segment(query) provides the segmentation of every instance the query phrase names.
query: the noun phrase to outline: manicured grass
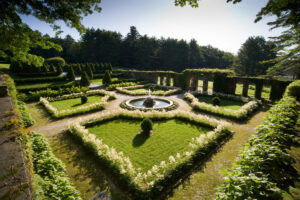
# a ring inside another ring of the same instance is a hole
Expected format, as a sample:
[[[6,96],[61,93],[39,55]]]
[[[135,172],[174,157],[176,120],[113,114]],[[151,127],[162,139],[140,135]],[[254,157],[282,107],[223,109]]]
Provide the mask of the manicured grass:
[[[99,85],[103,85],[102,81],[102,77],[101,79],[94,79],[90,81],[91,83]],[[118,78],[113,78],[110,80],[114,81],[118,80]]]
[[[220,98],[221,102],[219,108],[220,106],[220,110],[221,109],[227,108],[226,109],[238,110],[242,107],[244,103],[242,102],[236,101]],[[212,102],[212,98],[214,97],[206,96],[199,96],[201,97],[197,97],[199,101],[200,102],[204,102],[209,104],[213,104]]]
[[[138,133],[141,131],[140,125],[141,121],[119,119],[106,122],[88,128],[89,132],[96,135],[97,138],[102,139],[105,144],[115,148],[118,152],[122,151],[125,156],[129,157],[135,168],[140,168],[145,172],[153,167],[153,165],[159,165],[161,161],[168,160],[171,155],[175,157],[177,153],[184,153],[193,149],[188,145],[191,139],[212,130],[211,128],[203,127],[175,119],[164,121],[154,121],[153,134],[149,137]]]
[[[0,69],[9,69],[10,64],[0,64]]]
[[[92,96],[88,96],[88,102],[84,104],[81,104],[81,98],[68,99],[59,101],[54,101],[49,103],[56,108],[57,108],[58,111],[69,109],[73,109],[77,108],[81,106],[88,106],[92,104],[100,101],[102,97],[103,96],[96,95]]]

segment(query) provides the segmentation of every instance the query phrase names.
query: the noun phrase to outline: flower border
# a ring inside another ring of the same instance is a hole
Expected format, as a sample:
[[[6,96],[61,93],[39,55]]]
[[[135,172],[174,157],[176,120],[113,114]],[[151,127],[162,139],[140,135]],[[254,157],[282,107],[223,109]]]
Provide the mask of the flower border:
[[[56,118],[61,118],[65,117],[79,114],[97,110],[101,110],[105,108],[106,103],[110,100],[116,99],[116,97],[114,93],[108,92],[104,90],[91,90],[84,93],[83,92],[77,93],[72,93],[72,94],[55,97],[42,97],[40,98],[40,102],[51,115],[52,116]],[[63,100],[77,98],[82,96],[84,95],[90,96],[95,95],[104,95],[100,102],[88,105],[89,106],[82,106],[76,109],[71,109],[61,110],[59,111],[54,107],[50,104],[50,102]]]
[[[97,114],[86,120],[79,120],[70,124],[69,125],[70,134],[80,139],[84,146],[92,152],[115,173],[123,180],[127,180],[124,185],[129,185],[134,188],[133,192],[135,195],[140,194],[149,196],[157,195],[158,189],[161,190],[171,184],[176,180],[180,179],[189,170],[193,168],[193,164],[197,162],[204,157],[210,152],[218,148],[226,138],[232,134],[232,132],[228,130],[229,123],[200,115],[192,114],[180,111],[163,112],[155,111],[148,112],[136,111],[123,111],[109,112]],[[176,118],[215,128],[206,134],[202,134],[198,137],[193,138],[191,143],[189,144],[193,150],[182,154],[170,155],[169,160],[163,161],[158,165],[154,165],[151,169],[146,172],[134,168],[129,158],[124,155],[123,152],[117,152],[114,148],[104,144],[102,140],[97,138],[94,134],[90,134],[89,131],[83,126],[91,126],[104,121],[111,120],[122,117],[123,118],[142,119],[145,117],[160,119],[169,119]]]
[[[180,93],[182,92],[181,88],[174,87],[170,86],[164,86],[152,84],[148,84],[144,85],[139,85],[124,87],[117,87],[116,90],[118,92],[124,94],[136,96],[143,95],[148,95],[148,92],[135,92],[130,90],[134,89],[138,89],[146,87],[144,86],[149,86],[153,85],[154,86],[158,86],[162,88],[168,89],[168,91],[156,91],[152,92],[152,95],[163,96],[169,96]]]
[[[220,93],[215,93],[213,94],[222,98],[238,101],[246,103],[238,110],[226,109],[227,108],[221,109],[217,106],[214,106],[210,104],[208,104],[204,102],[199,102],[199,100],[193,95],[198,94],[205,96],[212,96],[205,93],[192,92],[188,92],[184,94],[184,99],[189,102],[192,108],[196,110],[204,111],[205,112],[214,114],[225,117],[241,120],[245,119],[252,113],[261,105],[261,101],[253,98],[247,97],[238,96]]]

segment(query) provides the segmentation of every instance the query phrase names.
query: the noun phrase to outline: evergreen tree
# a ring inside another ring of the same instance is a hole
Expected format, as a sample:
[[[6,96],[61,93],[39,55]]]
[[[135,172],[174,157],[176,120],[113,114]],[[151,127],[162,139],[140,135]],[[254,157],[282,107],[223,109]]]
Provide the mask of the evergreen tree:
[[[111,78],[110,71],[108,70],[106,70],[103,78],[103,81],[102,81],[105,86],[108,86],[111,82]]]
[[[93,71],[92,71],[90,66],[88,63],[86,66],[86,71],[90,79],[93,79]]]
[[[58,75],[62,74],[63,71],[61,65],[58,65],[57,68],[57,73]]]
[[[75,74],[73,69],[74,68],[70,66],[69,69],[68,73],[67,74],[67,79],[70,81],[74,81],[75,79]]]
[[[50,70],[51,72],[55,72],[55,68],[51,63],[50,65]]]
[[[82,87],[88,87],[90,85],[90,81],[88,76],[86,72],[84,71],[83,71],[81,76],[80,85]]]

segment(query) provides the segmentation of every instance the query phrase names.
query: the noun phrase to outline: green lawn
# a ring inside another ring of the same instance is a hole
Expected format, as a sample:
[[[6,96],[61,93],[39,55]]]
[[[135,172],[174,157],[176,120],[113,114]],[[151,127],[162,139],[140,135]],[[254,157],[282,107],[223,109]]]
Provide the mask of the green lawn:
[[[88,96],[88,102],[84,104],[81,104],[81,98],[68,99],[59,101],[50,102],[50,104],[56,108],[57,108],[58,111],[69,109],[72,109],[77,108],[83,106],[87,106],[94,103],[99,102],[101,101],[102,96],[96,95],[94,96]]]
[[[102,77],[101,79],[94,79],[89,82],[99,85],[103,85],[102,81]],[[110,80],[114,81],[118,80],[118,78],[113,78]]]
[[[192,149],[189,145],[191,139],[212,130],[211,128],[202,127],[198,125],[194,125],[180,120],[174,119],[165,121],[155,122],[153,129],[154,133],[149,137],[139,134],[141,121],[118,119],[110,121],[88,128],[89,132],[96,135],[96,137],[102,139],[105,144],[115,148],[118,152],[122,151],[125,156],[129,157],[135,168],[140,168],[145,172],[153,167],[153,165],[159,165],[161,161],[168,160],[170,155],[176,156],[177,153],[183,153]]]
[[[9,69],[10,64],[0,64],[0,69]]]
[[[225,108],[234,110],[238,110],[245,104],[242,102],[236,101],[220,98],[221,102],[220,105],[220,109],[224,109]],[[200,102],[204,102],[210,104],[212,104],[212,97],[208,96],[199,96],[201,97],[197,97],[199,101]]]

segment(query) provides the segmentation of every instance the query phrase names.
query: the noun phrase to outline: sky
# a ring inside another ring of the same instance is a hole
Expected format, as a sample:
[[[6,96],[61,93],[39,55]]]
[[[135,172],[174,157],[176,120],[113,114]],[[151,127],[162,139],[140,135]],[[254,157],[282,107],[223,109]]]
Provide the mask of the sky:
[[[281,33],[282,29],[269,30],[270,28],[266,23],[274,18],[268,17],[257,23],[254,23],[255,17],[262,7],[266,4],[267,0],[244,0],[239,4],[226,3],[226,0],[199,0],[199,8],[191,8],[190,6],[180,7],[176,7],[173,0],[102,0],[101,5],[103,11],[84,17],[82,21],[83,25],[88,28],[103,29],[119,32],[125,37],[131,26],[135,26],[141,35],[148,35],[149,37],[182,39],[189,41],[194,38],[200,46],[210,45],[218,48],[222,50],[237,54],[238,50],[248,37],[253,36],[262,36],[266,38],[273,36],[277,36]],[[37,30],[44,34],[55,35],[55,33],[49,25],[40,21],[32,16],[22,16],[23,22],[29,25],[32,29]],[[60,37],[63,37],[68,34],[77,40],[81,39],[79,33],[74,29],[67,27],[62,23],[58,22],[62,27],[63,32]]]

